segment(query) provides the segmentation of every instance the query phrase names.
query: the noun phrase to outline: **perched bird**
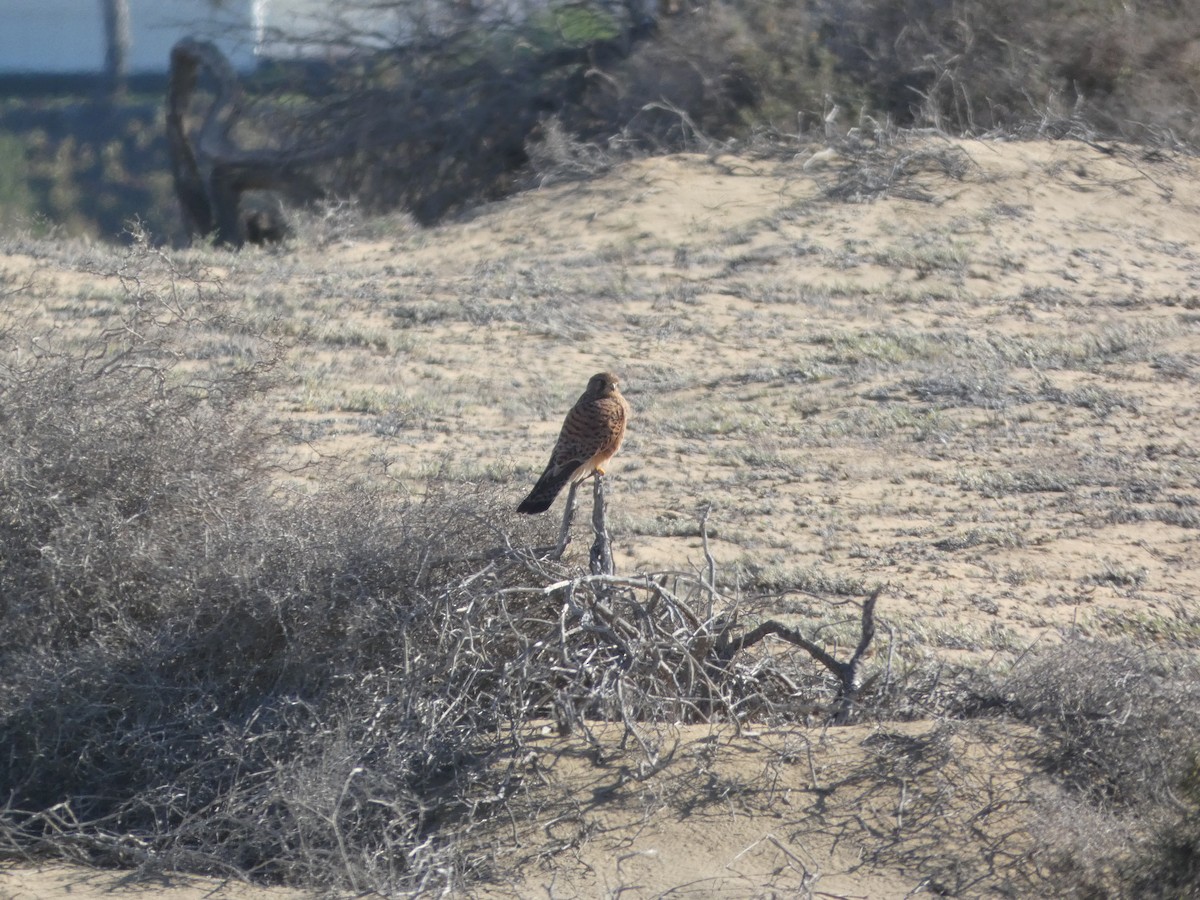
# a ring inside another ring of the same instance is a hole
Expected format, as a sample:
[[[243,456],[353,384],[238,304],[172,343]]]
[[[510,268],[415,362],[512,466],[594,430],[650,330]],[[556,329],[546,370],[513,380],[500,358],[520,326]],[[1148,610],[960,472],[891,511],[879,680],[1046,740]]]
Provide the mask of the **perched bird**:
[[[619,379],[613,373],[603,372],[592,376],[585,391],[567,415],[547,466],[529,495],[518,505],[517,512],[535,514],[547,510],[567,482],[579,483],[594,472],[605,474],[602,467],[619,449],[631,411],[629,405],[618,389]]]

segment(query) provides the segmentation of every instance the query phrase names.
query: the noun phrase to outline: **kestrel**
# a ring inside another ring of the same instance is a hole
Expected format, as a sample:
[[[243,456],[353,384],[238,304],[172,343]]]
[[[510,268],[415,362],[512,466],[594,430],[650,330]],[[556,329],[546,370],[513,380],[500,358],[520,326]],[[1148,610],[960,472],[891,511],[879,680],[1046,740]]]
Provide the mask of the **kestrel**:
[[[578,484],[594,472],[604,474],[602,466],[619,450],[630,414],[630,406],[618,390],[619,378],[611,373],[603,372],[592,376],[585,391],[567,415],[547,466],[531,492],[517,508],[518,512],[534,514],[547,510],[563,487],[569,482]]]

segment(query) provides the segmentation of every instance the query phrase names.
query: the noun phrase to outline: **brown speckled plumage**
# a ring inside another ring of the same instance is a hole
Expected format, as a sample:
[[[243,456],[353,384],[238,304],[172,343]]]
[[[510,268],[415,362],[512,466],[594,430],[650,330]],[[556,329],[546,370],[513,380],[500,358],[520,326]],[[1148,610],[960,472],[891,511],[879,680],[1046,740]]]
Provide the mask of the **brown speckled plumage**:
[[[531,492],[518,507],[519,512],[534,514],[546,511],[567,482],[578,483],[596,471],[604,473],[602,466],[619,450],[630,414],[630,407],[618,390],[619,378],[610,372],[595,374],[589,381],[587,388],[567,415],[547,466]]]

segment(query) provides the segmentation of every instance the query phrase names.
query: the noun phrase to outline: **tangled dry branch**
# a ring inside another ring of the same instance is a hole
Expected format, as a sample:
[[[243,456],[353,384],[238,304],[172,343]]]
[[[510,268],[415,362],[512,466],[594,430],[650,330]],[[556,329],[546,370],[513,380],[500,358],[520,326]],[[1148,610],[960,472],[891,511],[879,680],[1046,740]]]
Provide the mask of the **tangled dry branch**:
[[[838,697],[830,718],[836,724],[848,724],[864,684],[861,669],[875,636],[875,609],[883,588],[878,586],[862,603],[859,638],[851,657],[844,662],[794,628],[772,618],[738,633],[735,601],[718,594],[716,564],[707,547],[707,509],[702,513],[700,526],[708,571],[699,579],[657,574],[626,577],[616,576],[607,524],[604,476],[594,475],[592,526],[595,537],[589,553],[589,575],[557,580],[542,588],[508,588],[513,594],[533,594],[560,601],[558,645],[563,651],[559,672],[573,672],[584,684],[593,681],[586,675],[599,658],[606,658],[617,673],[637,673],[649,682],[636,687],[641,693],[675,699],[671,715],[680,720],[706,721],[720,710],[733,715],[742,700],[727,693],[739,656],[772,636],[798,647],[837,678]],[[577,485],[570,485],[557,544],[533,553],[558,561],[569,545],[577,501]],[[586,690],[560,693],[555,705],[565,730],[589,707]],[[591,646],[582,658],[567,652],[575,635],[589,635],[601,646]],[[633,686],[620,680],[627,675],[617,674],[618,685],[628,697]],[[622,699],[616,712],[627,721],[629,711]],[[687,589],[687,600],[676,594],[681,584]],[[720,615],[715,612],[719,601],[724,601]],[[707,609],[703,617],[692,606]]]

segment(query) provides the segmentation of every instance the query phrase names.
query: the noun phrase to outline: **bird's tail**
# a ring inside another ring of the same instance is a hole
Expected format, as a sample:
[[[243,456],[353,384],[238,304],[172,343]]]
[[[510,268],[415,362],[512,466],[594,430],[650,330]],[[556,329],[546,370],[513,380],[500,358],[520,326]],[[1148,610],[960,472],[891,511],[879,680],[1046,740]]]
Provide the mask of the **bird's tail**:
[[[548,467],[543,473],[530,493],[517,508],[518,512],[530,514],[535,514],[543,512],[548,509],[564,486],[570,481],[573,472],[570,468],[558,469]]]

